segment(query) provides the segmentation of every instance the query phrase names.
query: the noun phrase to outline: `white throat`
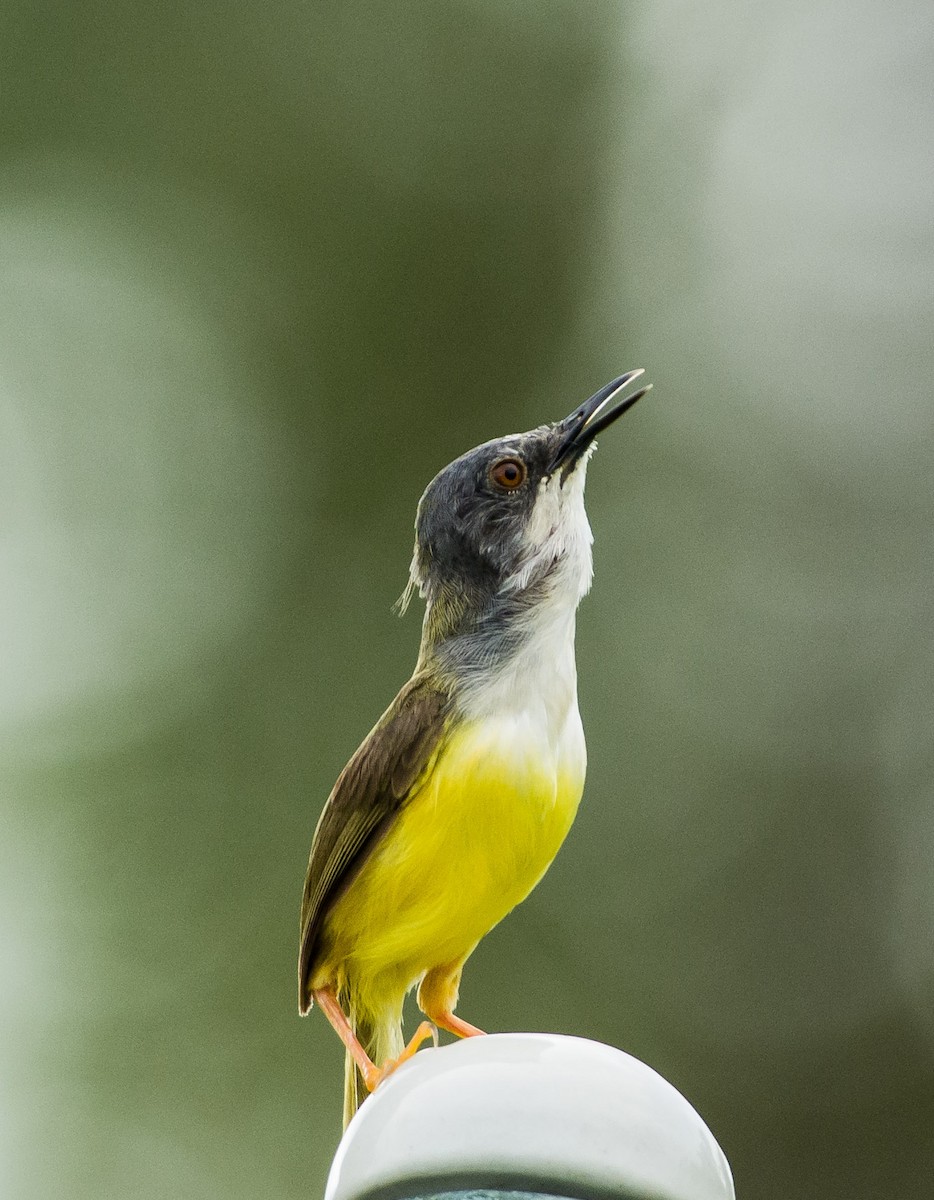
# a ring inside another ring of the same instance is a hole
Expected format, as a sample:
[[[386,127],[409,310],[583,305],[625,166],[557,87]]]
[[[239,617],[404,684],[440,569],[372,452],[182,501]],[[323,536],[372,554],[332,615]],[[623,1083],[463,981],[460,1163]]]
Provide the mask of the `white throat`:
[[[519,571],[506,583],[505,592],[519,592],[537,578],[547,574],[547,593],[522,618],[522,644],[502,661],[490,661],[464,681],[463,708],[468,717],[528,720],[553,746],[564,736],[569,722],[578,726],[575,648],[576,608],[592,582],[592,534],[584,507],[585,461],[563,484],[556,478],[542,482],[526,535],[527,554]]]

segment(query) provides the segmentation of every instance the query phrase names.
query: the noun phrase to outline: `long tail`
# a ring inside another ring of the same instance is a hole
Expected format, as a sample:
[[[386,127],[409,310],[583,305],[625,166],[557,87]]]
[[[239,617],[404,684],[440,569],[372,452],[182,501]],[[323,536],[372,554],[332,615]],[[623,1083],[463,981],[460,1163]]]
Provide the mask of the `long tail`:
[[[401,1018],[401,1004],[399,1012],[391,1012],[376,1019],[357,1011],[351,1003],[349,1008],[348,1017],[355,1034],[370,1058],[379,1067],[388,1059],[397,1057],[404,1048],[404,1043]],[[349,1053],[345,1056],[343,1124],[345,1129],[367,1095],[366,1085],[352,1057]]]

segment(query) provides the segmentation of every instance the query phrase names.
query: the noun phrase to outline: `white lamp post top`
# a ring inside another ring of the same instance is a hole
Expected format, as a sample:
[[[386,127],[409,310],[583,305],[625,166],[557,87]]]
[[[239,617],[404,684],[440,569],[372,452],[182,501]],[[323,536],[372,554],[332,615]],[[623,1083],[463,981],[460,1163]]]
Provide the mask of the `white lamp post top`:
[[[386,1080],[364,1104],[345,1133],[332,1167],[324,1200],[391,1200],[467,1190],[540,1192],[582,1200],[629,1197],[656,1200],[735,1200],[729,1165],[715,1138],[685,1098],[650,1067],[617,1049],[588,1040],[549,1034],[515,1033],[472,1038],[437,1050],[423,1050]]]

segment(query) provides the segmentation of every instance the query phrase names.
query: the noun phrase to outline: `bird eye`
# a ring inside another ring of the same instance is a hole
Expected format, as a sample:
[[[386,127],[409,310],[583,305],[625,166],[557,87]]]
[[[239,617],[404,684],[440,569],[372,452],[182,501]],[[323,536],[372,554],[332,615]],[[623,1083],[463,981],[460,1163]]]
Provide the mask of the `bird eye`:
[[[525,481],[527,473],[525,465],[521,460],[513,458],[506,458],[494,464],[490,471],[490,477],[493,483],[503,490],[510,491],[517,489]]]

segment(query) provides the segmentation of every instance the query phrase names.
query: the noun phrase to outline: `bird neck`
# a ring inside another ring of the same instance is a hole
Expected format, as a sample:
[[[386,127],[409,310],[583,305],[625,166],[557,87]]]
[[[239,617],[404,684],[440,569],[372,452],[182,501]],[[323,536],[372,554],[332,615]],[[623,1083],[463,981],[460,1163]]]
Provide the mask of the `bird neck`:
[[[543,583],[519,593],[490,597],[485,604],[467,603],[463,594],[455,598],[438,597],[430,603],[425,616],[418,668],[440,677],[465,711],[488,715],[506,708],[526,707],[530,696],[543,696],[563,710],[576,702],[576,674],[574,647],[577,595]]]

